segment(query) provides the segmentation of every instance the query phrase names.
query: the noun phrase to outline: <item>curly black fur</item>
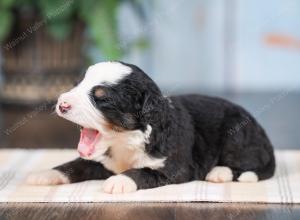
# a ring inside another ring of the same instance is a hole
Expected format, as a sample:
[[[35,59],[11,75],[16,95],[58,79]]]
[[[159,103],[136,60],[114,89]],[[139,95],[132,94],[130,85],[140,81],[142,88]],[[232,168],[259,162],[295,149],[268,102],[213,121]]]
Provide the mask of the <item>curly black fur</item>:
[[[109,122],[125,130],[134,130],[139,129],[145,132],[147,125],[152,125],[152,130],[149,143],[145,147],[148,154],[156,158],[167,158],[163,167],[155,170],[147,167],[127,170],[123,173],[135,181],[139,189],[151,188],[172,183],[181,183],[196,180],[204,180],[208,172],[215,166],[225,166],[231,168],[233,175],[233,180],[237,180],[241,173],[248,171],[254,171],[260,180],[272,177],[275,167],[275,160],[272,146],[264,130],[250,114],[241,107],[223,99],[199,95],[188,95],[176,96],[165,98],[156,84],[139,68],[133,65],[122,63],[132,68],[132,73],[114,85],[101,85],[92,88],[90,95],[91,100]],[[105,96],[97,97],[94,92],[99,88],[103,89]],[[55,168],[64,172],[68,164]],[[108,173],[102,165],[100,172]],[[75,176],[69,179],[76,180]],[[99,177],[94,174],[94,178]]]

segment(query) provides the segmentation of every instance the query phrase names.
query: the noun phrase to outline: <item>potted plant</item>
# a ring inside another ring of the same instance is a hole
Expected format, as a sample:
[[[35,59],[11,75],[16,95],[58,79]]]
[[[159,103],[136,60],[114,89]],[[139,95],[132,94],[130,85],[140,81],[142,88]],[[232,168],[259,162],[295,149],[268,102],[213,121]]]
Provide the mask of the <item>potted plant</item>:
[[[137,44],[145,47],[145,42],[143,38],[136,39],[135,42],[125,45],[119,46],[119,42],[118,21],[117,16],[119,6],[126,1],[142,19],[144,15],[141,1],[135,0],[89,0],[85,1],[79,0],[44,0],[40,1],[30,0],[0,0],[0,42],[3,59],[2,68],[5,80],[5,84],[2,88],[1,97],[2,102],[20,102],[29,104],[46,100],[55,100],[59,93],[71,86],[81,72],[83,67],[87,61],[87,55],[83,47],[87,45],[92,45],[100,51],[103,57],[110,60],[119,59],[125,53],[129,46]],[[47,89],[47,95],[43,91]]]

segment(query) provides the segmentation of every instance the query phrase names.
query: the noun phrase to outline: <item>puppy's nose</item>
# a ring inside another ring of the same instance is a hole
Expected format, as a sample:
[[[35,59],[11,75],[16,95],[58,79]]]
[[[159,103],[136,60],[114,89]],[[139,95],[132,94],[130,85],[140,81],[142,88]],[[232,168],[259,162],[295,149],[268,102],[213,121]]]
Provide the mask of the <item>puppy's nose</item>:
[[[63,103],[59,104],[59,108],[60,112],[64,114],[68,112],[71,108],[71,105],[65,102],[61,102]]]

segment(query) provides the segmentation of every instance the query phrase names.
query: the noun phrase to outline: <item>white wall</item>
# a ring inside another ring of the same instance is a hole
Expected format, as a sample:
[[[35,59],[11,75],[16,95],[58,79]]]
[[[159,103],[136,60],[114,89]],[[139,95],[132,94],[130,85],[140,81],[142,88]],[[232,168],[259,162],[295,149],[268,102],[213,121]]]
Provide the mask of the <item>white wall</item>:
[[[159,83],[162,87],[167,87],[171,90],[190,88],[209,88],[222,89],[224,85],[223,62],[223,28],[222,24],[223,14],[223,1],[217,0],[204,1],[194,0],[185,1],[181,0],[172,1],[168,0],[157,0],[154,9],[151,32],[152,46],[152,64],[153,76]]]
[[[135,52],[135,58],[129,60],[142,66],[161,86],[173,91],[185,89],[233,90],[238,91],[270,91],[295,88],[300,90],[300,47],[292,49],[266,45],[263,40],[270,33],[292,36],[300,42],[300,0],[267,0],[263,1],[255,0],[171,0],[155,0],[149,21],[141,30],[148,33],[152,46],[145,57]],[[140,58],[144,57],[143,63]]]

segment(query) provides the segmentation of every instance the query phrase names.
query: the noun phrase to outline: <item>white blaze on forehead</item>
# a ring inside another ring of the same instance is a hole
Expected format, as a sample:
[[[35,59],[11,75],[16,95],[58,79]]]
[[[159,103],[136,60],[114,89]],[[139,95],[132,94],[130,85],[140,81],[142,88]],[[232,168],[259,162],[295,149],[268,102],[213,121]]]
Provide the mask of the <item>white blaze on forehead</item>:
[[[61,103],[65,102],[71,105],[72,107],[68,114],[61,114],[59,111],[59,104],[58,104],[56,108],[59,115],[64,118],[73,122],[79,124],[84,127],[93,128],[103,133],[105,128],[101,125],[105,122],[104,117],[101,112],[97,109],[95,107],[91,101],[89,96],[91,91],[95,86],[107,84],[112,85],[117,83],[132,72],[131,68],[119,62],[103,62],[90,66],[86,72],[84,79],[75,87],[68,92],[62,94],[59,98],[58,103]]]
[[[94,86],[104,84],[115,84],[122,79],[128,75],[132,72],[131,68],[121,63],[117,62],[102,62],[91,66],[87,69],[85,76],[83,80],[78,86],[80,88],[89,90],[93,88]]]

